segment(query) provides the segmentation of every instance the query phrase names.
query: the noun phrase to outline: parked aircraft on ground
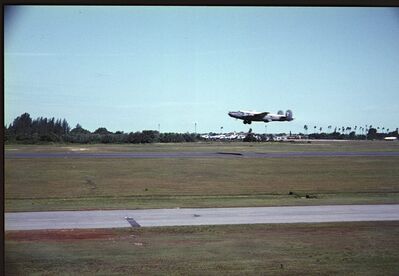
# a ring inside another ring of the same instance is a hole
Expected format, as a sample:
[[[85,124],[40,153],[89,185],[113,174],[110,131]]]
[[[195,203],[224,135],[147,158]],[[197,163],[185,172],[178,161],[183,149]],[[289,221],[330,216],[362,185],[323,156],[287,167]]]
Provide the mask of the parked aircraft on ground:
[[[262,121],[266,123],[274,121],[291,121],[295,118],[293,118],[293,114],[291,110],[287,110],[285,114],[281,109],[277,114],[273,114],[269,112],[244,111],[236,111],[228,112],[228,115],[234,118],[243,120],[244,125],[245,124],[251,124],[253,120],[254,121]]]

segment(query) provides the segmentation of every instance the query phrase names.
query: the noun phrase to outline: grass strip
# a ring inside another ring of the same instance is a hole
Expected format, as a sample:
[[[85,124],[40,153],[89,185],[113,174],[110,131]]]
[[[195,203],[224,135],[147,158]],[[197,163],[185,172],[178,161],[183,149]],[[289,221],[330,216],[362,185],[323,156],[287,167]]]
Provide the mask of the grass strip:
[[[399,270],[399,222],[358,222],[352,223],[249,225],[143,228],[51,231],[15,231],[5,233],[5,267],[6,275],[25,275],[30,274],[63,275],[67,273],[74,275],[142,275],[146,274],[155,275],[304,275],[396,275]]]
[[[300,193],[294,192],[290,195],[251,195],[197,196],[136,196],[114,197],[90,197],[68,198],[47,198],[5,199],[5,212],[11,212],[34,211],[54,211],[77,210],[94,210],[101,209],[105,210],[120,209],[141,209],[164,208],[196,208],[219,207],[250,207],[273,206],[294,206],[317,205],[356,204],[399,204],[399,193],[340,193],[326,194]]]

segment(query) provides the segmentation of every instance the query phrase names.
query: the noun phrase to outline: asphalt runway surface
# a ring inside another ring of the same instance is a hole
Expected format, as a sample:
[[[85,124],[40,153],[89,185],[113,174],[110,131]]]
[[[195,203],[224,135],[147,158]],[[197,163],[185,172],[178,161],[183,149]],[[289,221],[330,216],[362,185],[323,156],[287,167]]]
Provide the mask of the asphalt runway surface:
[[[5,152],[5,158],[8,159],[55,158],[111,158],[109,159],[116,158],[277,158],[300,157],[329,157],[362,156],[399,156],[399,151],[375,152],[369,151],[371,152],[332,152],[321,152],[276,152],[268,153],[246,152],[241,153],[239,152],[153,152],[107,153],[93,153],[71,152],[43,153],[36,152],[34,153],[10,152]]]
[[[5,213],[5,230],[33,230],[56,229],[79,229],[104,228],[149,227],[172,226],[203,225],[253,224],[299,223],[343,222],[356,221],[394,221],[399,220],[399,203],[390,205],[343,205],[309,206],[271,207],[220,208],[202,208],[130,210],[70,211]]]

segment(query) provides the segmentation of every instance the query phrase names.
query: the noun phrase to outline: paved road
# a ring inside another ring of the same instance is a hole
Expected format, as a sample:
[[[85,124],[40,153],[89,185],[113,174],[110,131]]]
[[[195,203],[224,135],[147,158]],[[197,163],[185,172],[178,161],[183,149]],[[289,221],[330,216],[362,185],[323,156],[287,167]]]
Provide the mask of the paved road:
[[[388,151],[386,152],[285,152],[277,153],[279,152],[268,153],[246,152],[169,152],[153,152],[107,153],[92,153],[70,152],[46,153],[39,153],[5,152],[5,158],[8,159],[23,158],[27,159],[34,158],[275,158],[298,157],[311,157],[358,156],[399,156],[399,151]]]
[[[131,210],[89,211],[32,212],[14,213],[5,213],[5,230],[66,229],[91,228],[114,228],[137,227],[200,225],[241,224],[276,223],[306,223],[329,222],[360,221],[388,221],[399,220],[399,204],[391,205],[345,205],[323,206],[273,207],[233,208],[211,208],[189,209],[165,209]]]

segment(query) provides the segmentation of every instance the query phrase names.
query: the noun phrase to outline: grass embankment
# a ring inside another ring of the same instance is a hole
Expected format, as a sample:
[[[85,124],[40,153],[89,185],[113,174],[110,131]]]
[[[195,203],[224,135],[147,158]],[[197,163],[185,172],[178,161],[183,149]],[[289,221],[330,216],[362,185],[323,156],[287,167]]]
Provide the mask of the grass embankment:
[[[141,275],[145,274],[160,275],[168,274],[179,275],[265,275],[312,275],[316,274],[331,275],[396,275],[399,270],[399,222],[363,222],[359,223],[293,224],[289,225],[247,225],[151,228],[100,230],[38,231],[7,232],[5,237],[6,275],[43,274],[57,275],[66,273],[83,275],[92,274],[110,275],[117,274]]]
[[[292,158],[254,159],[250,158],[178,159],[22,159],[9,159],[5,161],[5,203],[6,211],[31,211],[93,209],[203,207],[301,205],[369,203],[399,203],[399,157],[296,157]]]

